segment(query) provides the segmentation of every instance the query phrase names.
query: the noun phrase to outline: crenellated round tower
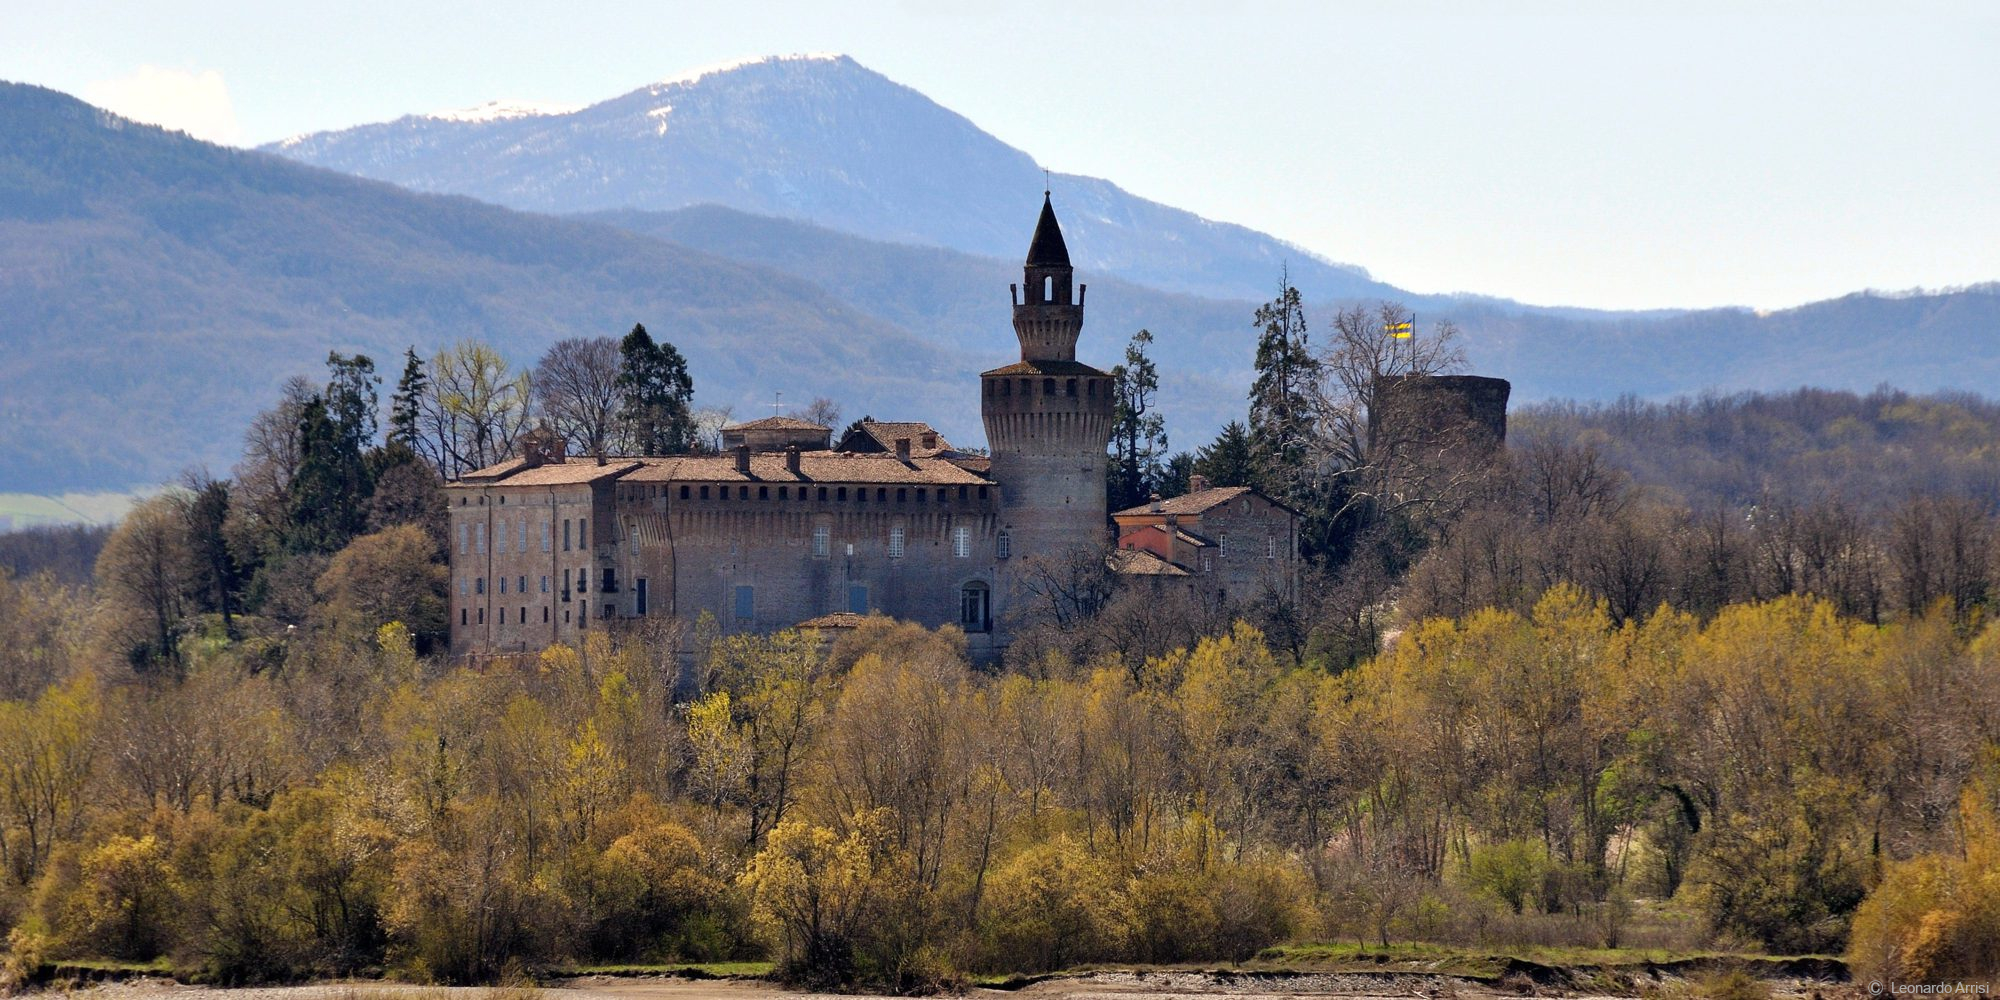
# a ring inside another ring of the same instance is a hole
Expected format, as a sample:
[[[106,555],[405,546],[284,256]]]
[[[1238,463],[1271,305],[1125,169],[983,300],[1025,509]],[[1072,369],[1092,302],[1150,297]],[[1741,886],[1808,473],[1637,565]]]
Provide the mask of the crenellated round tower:
[[[1063,556],[1077,549],[1107,546],[1106,450],[1111,435],[1114,406],[1112,376],[1076,360],[1076,346],[1082,324],[1085,286],[1073,285],[1074,269],[1047,193],[1025,263],[1023,284],[1012,287],[1013,323],[1021,349],[1020,362],[982,373],[982,417],[991,454],[991,475],[1000,485],[1002,529],[1007,532],[1013,557]]]

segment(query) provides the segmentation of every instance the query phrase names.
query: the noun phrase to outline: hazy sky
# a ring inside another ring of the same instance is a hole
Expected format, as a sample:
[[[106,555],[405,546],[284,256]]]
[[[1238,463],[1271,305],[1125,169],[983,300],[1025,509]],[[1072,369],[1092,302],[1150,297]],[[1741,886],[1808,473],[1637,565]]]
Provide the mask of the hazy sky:
[[[241,144],[503,98],[588,104],[711,63],[780,52],[841,52],[924,93],[1056,170],[1106,177],[1140,195],[1275,234],[1419,292],[1478,291],[1536,302],[1622,307],[1747,304],[1771,309],[1866,288],[1939,287],[2000,279],[2000,3],[1271,3],[1153,0],[1113,3],[786,2],[425,4],[411,0],[107,2],[10,0],[0,36],[0,78],[38,83],[214,140]]]

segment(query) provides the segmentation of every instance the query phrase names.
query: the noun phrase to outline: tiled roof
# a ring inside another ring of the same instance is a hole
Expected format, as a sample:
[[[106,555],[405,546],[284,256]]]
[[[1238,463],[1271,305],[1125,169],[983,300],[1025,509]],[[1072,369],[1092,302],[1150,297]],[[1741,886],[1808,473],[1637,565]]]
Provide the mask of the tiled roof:
[[[886,454],[860,454],[825,452],[801,452],[799,457],[800,471],[796,476],[787,469],[785,453],[759,453],[749,456],[750,475],[739,473],[733,455],[649,459],[623,479],[632,482],[790,482],[949,485],[988,485],[990,481],[943,458],[913,458],[908,464]]]
[[[1108,377],[1108,373],[1081,362],[1052,360],[1024,360],[1014,364],[984,372],[981,376],[1011,376],[1022,375],[1065,376],[1091,376]]]
[[[725,431],[735,431],[756,429],[785,430],[811,430],[825,432],[830,428],[804,419],[786,416],[773,416],[745,422],[728,425],[721,429]]]
[[[888,452],[894,452],[897,439],[906,437],[911,443],[913,455],[928,455],[951,450],[952,446],[942,435],[924,421],[865,421],[853,432],[843,437],[834,450],[863,450],[872,446]],[[922,444],[925,434],[935,435],[936,446],[926,449]],[[856,440],[863,437],[865,441]]]
[[[529,486],[583,485],[602,479],[613,478],[637,468],[640,463],[632,459],[608,460],[602,467],[590,458],[581,458],[562,463],[528,467],[518,460],[499,464],[466,476],[456,487],[471,488],[498,484],[509,487]]]
[[[1189,571],[1146,550],[1121,548],[1112,551],[1107,557],[1107,562],[1113,572],[1124,575],[1161,576],[1190,576]]]
[[[1247,493],[1254,492],[1253,488],[1239,486],[1213,488],[1164,500],[1159,510],[1155,512],[1149,503],[1115,512],[1114,516],[1141,515],[1152,513],[1184,515],[1200,514]]]

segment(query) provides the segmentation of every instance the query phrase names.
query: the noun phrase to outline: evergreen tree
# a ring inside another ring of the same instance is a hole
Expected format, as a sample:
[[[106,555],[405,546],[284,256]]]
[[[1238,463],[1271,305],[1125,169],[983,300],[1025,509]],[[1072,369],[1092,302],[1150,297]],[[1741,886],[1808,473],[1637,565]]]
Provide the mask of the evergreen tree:
[[[358,455],[372,446],[378,427],[379,397],[377,387],[381,381],[371,357],[359,354],[349,356],[330,351],[327,360],[329,379],[324,399],[328,415],[344,445]]]
[[[620,367],[616,384],[623,396],[620,422],[635,454],[653,456],[689,453],[695,445],[696,430],[692,407],[692,382],[683,357],[671,343],[655,342],[643,325],[636,325],[620,344]]]
[[[242,571],[225,534],[231,507],[231,486],[229,481],[213,479],[202,473],[192,473],[186,478],[187,494],[181,498],[182,515],[185,519],[191,569],[193,595],[202,609],[220,614],[226,635],[235,636],[236,591],[242,586]]]
[[[1162,464],[1159,481],[1154,490],[1165,497],[1179,496],[1189,492],[1190,479],[1196,470],[1196,458],[1194,454],[1183,451],[1174,454]]]
[[[1314,394],[1320,375],[1320,364],[1310,351],[1300,291],[1289,284],[1287,272],[1282,278],[1278,297],[1258,308],[1253,322],[1261,331],[1255,357],[1256,378],[1250,393],[1249,432],[1256,463],[1256,483],[1274,496],[1290,498],[1306,475],[1311,441],[1316,428]]]
[[[1159,386],[1157,370],[1145,351],[1154,337],[1144,328],[1133,335],[1126,350],[1125,363],[1111,369],[1115,402],[1111,462],[1107,465],[1110,509],[1119,510],[1140,504],[1160,488],[1160,461],[1167,447],[1163,416],[1151,410],[1151,400]]]
[[[388,436],[389,443],[399,443],[413,450],[417,449],[419,442],[422,401],[429,388],[429,379],[422,361],[415,353],[413,346],[406,350],[406,364],[391,400],[390,426]]]
[[[290,485],[285,546],[291,553],[331,553],[339,550],[364,528],[369,487],[367,469],[350,433],[335,420],[324,399],[316,396],[306,401],[299,427],[300,464]]]
[[[1206,476],[1211,487],[1250,486],[1256,483],[1257,466],[1251,435],[1242,422],[1232,421],[1220,433],[1214,442],[1199,449],[1192,463],[1193,472]]]

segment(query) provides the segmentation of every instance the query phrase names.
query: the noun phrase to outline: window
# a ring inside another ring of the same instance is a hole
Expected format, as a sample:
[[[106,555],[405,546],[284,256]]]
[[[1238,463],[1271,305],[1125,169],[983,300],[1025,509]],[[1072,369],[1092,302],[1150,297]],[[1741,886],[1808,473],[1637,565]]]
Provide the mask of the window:
[[[617,592],[616,573],[614,568],[606,567],[601,570],[602,582],[599,592],[606,593],[613,593]]]
[[[526,580],[525,575],[520,575],[517,579],[517,593],[527,593]]]
[[[1002,531],[995,538],[995,552],[996,558],[1009,558],[1011,554],[1011,537],[1008,532]]]
[[[960,558],[969,558],[971,548],[969,527],[960,526],[953,529],[953,548],[954,556]]]
[[[507,523],[504,519],[498,523],[495,534],[495,554],[503,554],[507,552],[507,545],[509,534]]]
[[[579,601],[578,622],[580,628],[586,628],[589,620],[588,607],[587,601]]]
[[[458,550],[459,554],[466,554],[468,549],[469,525],[464,523],[459,524],[458,539]]]
[[[502,625],[506,624],[505,610],[504,606],[500,607],[498,612],[499,616],[498,622]]]
[[[563,571],[562,586],[562,595],[561,599],[566,602],[571,600],[571,587],[570,570],[566,569]]]
[[[690,487],[687,485],[681,485],[679,491],[679,499],[686,500],[690,498]]]
[[[1056,393],[1056,380],[1053,378],[1043,378],[1043,395],[1048,396],[1054,396]]]
[[[518,523],[517,542],[517,551],[525,553],[529,551],[529,527],[527,519],[523,517]]]
[[[458,588],[460,596],[468,596],[470,584],[467,578],[461,577],[458,582],[459,586]]]
[[[549,623],[550,619],[550,609],[547,605],[543,605],[543,623]]]
[[[481,607],[476,610],[476,624],[485,625],[485,609]]]
[[[1228,537],[1226,533],[1218,533],[1216,541],[1216,553],[1218,558],[1226,558]]]
[[[1267,535],[1267,559],[1275,560],[1277,557],[1277,541],[1275,536]]]
[[[630,546],[631,554],[635,556],[640,555],[640,537],[637,529],[638,525],[636,519],[628,519],[628,536],[630,540]]]
[[[1066,380],[1066,395],[1074,398],[1077,394],[1077,380],[1073,378]]]
[[[902,558],[904,554],[905,540],[905,528],[899,524],[891,528],[888,546],[888,556],[893,559]]]
[[[705,484],[699,487],[699,498],[703,500],[709,499],[709,486]]]
[[[528,623],[527,612],[527,608],[523,605],[519,610],[518,623],[524,625]]]
[[[649,601],[648,578],[635,578],[635,614],[642,617],[647,615],[649,610]]]
[[[552,524],[549,520],[541,523],[541,529],[542,541],[541,548],[543,552],[548,552],[552,550]]]
[[[545,594],[549,592],[549,582],[550,578],[546,574],[539,577],[540,592]]]
[[[746,621],[754,618],[754,591],[752,586],[746,585],[740,585],[735,588],[734,612],[737,619]]]
[[[504,594],[508,593],[508,586],[509,582],[507,578],[503,576],[499,578],[499,593],[504,595]]]
[[[469,624],[468,617],[468,610],[464,608],[461,608],[461,626]]]
[[[567,552],[571,550],[572,544],[572,523],[570,519],[563,519],[563,539],[562,550]]]
[[[587,528],[588,522],[588,518],[582,518],[578,520],[579,527],[578,532],[579,538],[578,545],[579,549],[588,549],[589,545],[587,540],[588,536]]]
[[[486,541],[485,524],[481,523],[474,526],[474,537],[475,553],[484,555],[486,551]]]
[[[825,525],[818,525],[813,528],[812,553],[815,557],[828,557],[830,546],[830,527]]]
[[[475,580],[475,594],[484,595],[486,591],[484,578],[480,577]]]
[[[1053,276],[1045,276],[1044,289],[1044,302],[1054,302],[1054,291]]]
[[[864,585],[855,584],[849,586],[848,601],[848,611],[857,614],[866,614],[869,608],[868,595],[868,588]]]
[[[965,632],[985,632],[990,630],[990,590],[984,582],[975,581],[965,585],[961,590],[961,626]]]
[[[579,568],[576,572],[576,589],[579,594],[588,592],[588,588],[589,574],[587,568]]]

